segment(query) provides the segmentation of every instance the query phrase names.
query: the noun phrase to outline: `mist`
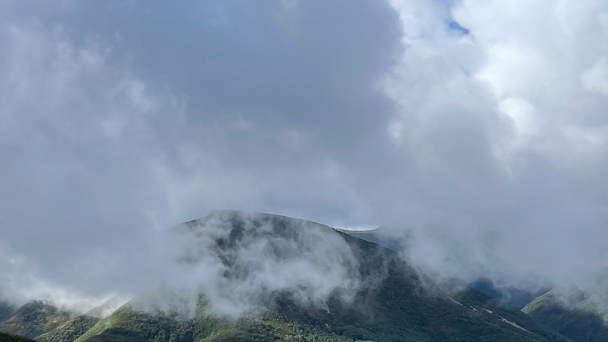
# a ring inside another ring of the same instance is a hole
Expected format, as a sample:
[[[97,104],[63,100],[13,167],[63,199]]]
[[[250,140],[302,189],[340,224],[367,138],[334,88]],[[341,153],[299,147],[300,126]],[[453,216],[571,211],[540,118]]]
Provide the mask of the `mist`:
[[[184,2],[180,4],[64,1],[55,6],[23,1],[0,4],[0,297],[19,303],[41,296],[84,311],[114,297],[131,298],[156,286],[195,288],[205,285],[218,308],[230,314],[256,305],[243,300],[262,291],[294,287],[296,283],[307,283],[300,299],[317,303],[336,287],[356,287],[357,277],[351,273],[347,250],[339,240],[302,236],[298,242],[311,248],[282,263],[261,251],[269,240],[247,242],[233,258],[253,275],[236,283],[223,284],[217,274],[227,269],[214,254],[198,255],[196,264],[176,266],[179,252],[208,249],[208,240],[172,241],[170,228],[222,208],[287,215],[338,227],[380,225],[407,248],[399,251],[406,261],[437,280],[470,282],[484,276],[504,288],[512,286],[532,291],[542,288],[574,289],[593,295],[605,293],[608,252],[608,42],[608,4],[601,1],[356,1],[266,1],[256,4],[245,1]],[[285,241],[284,250],[295,248]],[[307,270],[287,275],[288,270]]]
[[[155,308],[167,311],[177,311],[186,316],[192,315],[201,295],[208,304],[208,310],[216,314],[233,317],[269,310],[277,294],[286,293],[296,302],[304,306],[321,307],[329,297],[339,291],[339,299],[351,303],[362,282],[357,260],[351,247],[337,232],[328,227],[306,221],[270,216],[264,214],[233,211],[216,211],[200,220],[191,221],[173,228],[163,242],[171,241],[167,256],[174,261],[165,281],[154,284],[147,293],[135,299],[136,306],[149,310]],[[187,306],[172,308],[181,301]],[[172,298],[181,298],[178,302]]]

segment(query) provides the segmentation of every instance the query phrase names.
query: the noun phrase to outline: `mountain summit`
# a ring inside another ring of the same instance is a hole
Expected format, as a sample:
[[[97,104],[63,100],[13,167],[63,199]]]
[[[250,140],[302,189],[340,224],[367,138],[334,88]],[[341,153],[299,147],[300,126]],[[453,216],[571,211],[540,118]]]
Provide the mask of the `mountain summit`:
[[[322,224],[282,216],[234,211],[216,211],[205,217],[172,228],[172,232],[183,244],[180,248],[180,264],[187,268],[193,280],[200,280],[197,289],[199,294],[192,315],[182,315],[176,308],[180,306],[179,299],[167,306],[142,305],[141,299],[134,300],[98,322],[75,341],[163,341],[167,342],[256,341],[549,341],[569,341],[562,336],[544,329],[523,313],[502,307],[490,297],[470,288],[456,294],[442,294],[430,279],[425,279],[394,252],[377,244],[347,235]],[[47,332],[44,336],[44,342],[64,342],[68,334]],[[77,322],[91,322],[80,318]]]

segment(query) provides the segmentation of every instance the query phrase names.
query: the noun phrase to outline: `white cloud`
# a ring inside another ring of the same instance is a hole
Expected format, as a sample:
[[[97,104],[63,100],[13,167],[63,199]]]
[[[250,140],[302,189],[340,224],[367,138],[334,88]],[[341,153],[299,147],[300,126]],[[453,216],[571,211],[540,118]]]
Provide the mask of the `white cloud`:
[[[605,179],[597,172],[607,172],[606,136],[608,103],[603,95],[606,78],[607,32],[604,27],[608,4],[600,1],[484,1],[462,0],[452,6],[431,1],[391,1],[399,12],[403,24],[405,53],[384,84],[387,93],[400,107],[400,117],[387,124],[388,134],[395,138],[395,144],[411,153],[410,164],[421,168],[422,174],[408,179],[417,186],[424,218],[418,227],[416,247],[410,253],[410,257],[434,272],[456,276],[493,274],[497,278],[523,279],[533,273],[556,282],[572,282],[574,272],[580,280],[589,276],[582,266],[597,258],[598,244],[608,247],[608,240],[605,232],[607,203],[605,196],[596,197],[599,192],[608,190]],[[476,235],[495,230],[499,234],[491,256],[479,252],[484,244]],[[453,19],[469,31],[468,35],[451,34],[448,24]],[[553,267],[550,262],[568,254],[568,268]],[[595,242],[579,239],[581,226],[596,238]],[[429,235],[426,230],[437,231],[437,226],[454,231]],[[588,246],[588,251],[566,242],[576,236],[578,245]],[[457,252],[465,245],[472,250],[468,254]],[[576,285],[586,286],[582,280]]]
[[[521,98],[513,97],[509,97],[499,102],[499,111],[507,115],[513,122],[516,130],[516,134],[529,136],[537,133],[540,124],[537,120],[536,115],[536,109],[528,102]]]
[[[581,74],[581,81],[588,90],[597,92],[604,95],[608,96],[608,61],[606,57],[602,55],[593,65],[593,66],[586,70]]]
[[[111,284],[126,294],[155,279],[153,264],[162,262],[150,252],[155,242],[147,234],[222,207],[279,213],[352,227],[365,222],[412,228],[421,242],[412,258],[439,272],[472,278],[480,274],[525,279],[531,272],[555,281],[592,278],[603,265],[599,251],[608,249],[606,230],[608,198],[606,63],[608,52],[608,4],[603,1],[420,1],[369,2],[288,1],[262,7],[246,2],[181,3],[169,10],[151,2],[144,12],[135,4],[65,2],[61,9],[36,7],[20,1],[3,6],[0,39],[0,185],[0,223],[9,254],[39,267],[39,277],[99,294]],[[467,34],[449,27],[452,19],[468,30]],[[92,264],[103,270],[74,274]],[[567,268],[551,261],[568,256]]]

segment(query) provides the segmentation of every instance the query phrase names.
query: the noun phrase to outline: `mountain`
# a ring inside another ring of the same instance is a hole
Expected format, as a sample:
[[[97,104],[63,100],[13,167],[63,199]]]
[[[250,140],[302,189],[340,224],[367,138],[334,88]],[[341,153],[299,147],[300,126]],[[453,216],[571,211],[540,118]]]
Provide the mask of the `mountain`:
[[[5,301],[0,299],[0,322],[1,322],[10,317],[15,310],[15,307],[13,306],[9,303]]]
[[[308,341],[365,342],[419,341],[423,342],[468,341],[566,342],[570,340],[545,328],[520,311],[503,307],[493,298],[471,288],[465,288],[458,293],[447,292],[410,266],[395,252],[372,242],[348,235],[321,224],[277,215],[245,213],[227,210],[214,212],[203,218],[185,223],[172,229],[172,233],[187,243],[182,247],[180,261],[195,277],[199,271],[205,276],[205,286],[190,313],[180,309],[181,301],[148,301],[145,296],[134,299],[99,321],[74,341],[79,342],[133,342]],[[56,312],[31,321],[36,329],[27,329],[21,307],[7,322],[22,329],[12,329],[45,342],[69,341],[95,321],[63,316],[53,329],[48,324],[48,317],[56,317]],[[224,305],[240,310],[237,315],[217,310]],[[36,335],[31,330],[47,332]]]
[[[497,288],[493,282],[489,279],[481,278],[469,284],[469,286],[496,299],[503,304],[516,309],[520,310],[536,298],[545,293],[547,289],[532,292],[523,290],[515,287],[505,287]]]
[[[190,319],[182,319],[171,314],[162,311],[154,312],[142,312],[130,304],[126,304],[107,317],[103,319],[76,340],[75,341],[170,341],[178,342],[185,341],[192,341],[193,325]]]
[[[233,211],[217,211],[204,218],[188,222],[174,229],[175,233],[193,241],[204,241],[205,253],[211,253],[225,268],[223,277],[245,285],[254,270],[242,260],[239,250],[263,251],[264,263],[282,262],[289,264],[289,260],[311,256],[303,253],[319,252],[306,242],[309,237],[314,238],[313,244],[322,245],[326,240],[337,239],[346,245],[352,254],[361,285],[350,300],[345,299],[348,288],[336,288],[323,303],[301,302],[298,290],[282,289],[265,291],[259,303],[264,310],[248,312],[238,318],[216,315],[204,294],[199,301],[193,317],[183,317],[178,314],[160,310],[139,311],[135,302],[127,304],[99,322],[75,341],[173,341],[180,342],[203,341],[478,341],[567,341],[567,339],[544,329],[522,312],[504,308],[489,296],[469,288],[451,297],[440,293],[430,280],[420,275],[394,252],[377,244],[347,235],[320,224],[270,214],[249,214]],[[196,250],[183,258],[183,262],[195,264],[200,261]],[[256,255],[245,254],[255,260]]]
[[[374,229],[361,230],[335,229],[338,231],[360,239],[380,245],[388,249],[398,252],[405,250],[410,242],[409,234],[411,233],[399,231],[393,228],[385,227],[382,226]]]
[[[39,301],[34,301],[24,305],[14,312],[11,316],[0,323],[0,331],[23,336],[30,338],[34,338],[42,334],[50,331],[54,329],[71,318],[72,314],[66,311],[61,310],[49,304]]]
[[[497,287],[492,280],[484,278],[480,278],[467,285],[496,299],[501,303],[516,309],[521,309],[539,296],[548,291],[548,289],[543,289],[536,291],[528,291],[512,286],[506,286]],[[379,228],[364,231],[358,230],[337,229],[340,231],[352,236],[371,242],[378,244],[396,252],[401,252],[406,250],[413,242],[409,233],[386,227],[377,227]]]
[[[71,342],[75,340],[92,328],[95,324],[99,322],[101,318],[85,315],[81,315],[71,319],[52,330],[41,335],[35,338],[37,342]]]
[[[541,323],[553,330],[578,342],[604,342],[608,341],[608,303],[598,304],[598,300],[594,300],[581,296],[580,300],[575,300],[573,304],[568,305],[564,302],[560,301],[559,294],[552,290],[537,298],[523,308],[522,311]]]

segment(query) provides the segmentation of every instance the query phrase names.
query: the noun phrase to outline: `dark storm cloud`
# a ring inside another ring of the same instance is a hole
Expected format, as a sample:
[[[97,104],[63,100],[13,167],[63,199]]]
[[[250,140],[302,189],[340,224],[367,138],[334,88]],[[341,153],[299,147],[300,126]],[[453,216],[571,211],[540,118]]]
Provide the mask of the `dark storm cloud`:
[[[118,5],[114,3],[98,3],[69,14],[68,21],[78,28],[77,33],[100,34],[113,45],[112,58],[126,63],[134,74],[157,87],[166,87],[188,98],[188,120],[207,123],[240,116],[277,128],[289,126],[311,130],[326,140],[347,147],[367,130],[380,127],[390,113],[390,105],[374,88],[378,78],[398,57],[400,31],[397,14],[388,4],[365,1],[337,1],[329,3],[318,1],[293,2],[295,7],[289,7],[286,2],[209,1],[184,3],[168,8],[163,2]]]
[[[218,206],[306,215],[312,202],[318,217],[341,217],[360,204],[352,185],[352,171],[342,162],[357,154],[352,145],[383,144],[383,124],[391,113],[391,104],[375,85],[382,74],[395,60],[400,50],[398,16],[388,4],[372,2],[311,2],[258,4],[221,1],[168,6],[162,3],[65,3],[58,7],[38,8],[28,3],[8,4],[2,34],[3,58],[1,72],[3,81],[2,130],[2,227],[3,248],[10,255],[26,257],[29,271],[38,278],[100,294],[112,290],[131,293],[150,280],[161,261],[154,255],[156,230],[205,214]],[[7,265],[6,284],[21,271]],[[10,288],[3,291],[15,296],[19,289]]]

